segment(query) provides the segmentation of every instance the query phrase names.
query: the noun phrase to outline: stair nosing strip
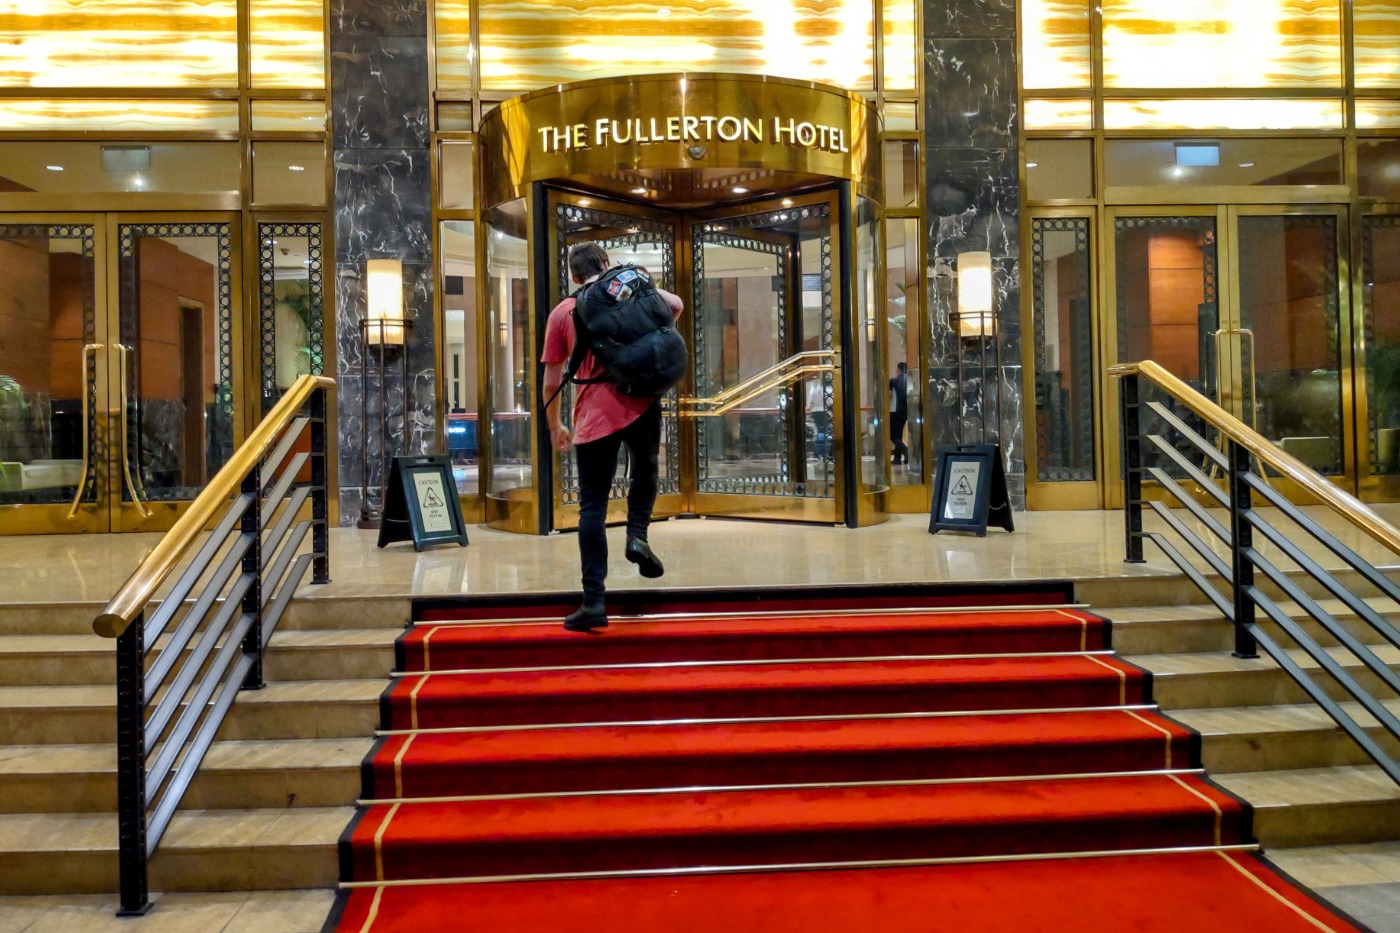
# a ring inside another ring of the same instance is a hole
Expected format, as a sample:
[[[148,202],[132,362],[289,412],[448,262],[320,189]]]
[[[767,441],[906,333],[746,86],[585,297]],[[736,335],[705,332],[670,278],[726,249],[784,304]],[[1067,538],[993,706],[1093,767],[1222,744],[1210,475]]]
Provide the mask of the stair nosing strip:
[[[1182,775],[1201,775],[1205,773],[1203,768],[1189,769],[1161,769],[1137,771],[1103,772],[894,780],[699,786],[656,788],[542,792],[535,793],[370,799],[357,800],[356,805],[362,807],[414,804],[492,802],[539,799],[590,798],[628,796],[657,796],[698,793],[730,793],[790,790],[833,789],[885,787],[924,787],[1108,778],[1143,777],[1172,777]]]
[[[454,885],[541,881],[612,879],[635,877],[667,877],[689,875],[765,873],[769,872],[914,867],[944,865],[1013,862],[1219,852],[1252,852],[1262,849],[1258,843],[1147,849],[1095,850],[1084,852],[1058,852],[862,861],[786,863],[728,866],[695,866],[674,868],[613,870],[609,871],[544,873],[512,875],[341,882],[338,888],[345,890],[436,885]]]
[[[651,621],[681,619],[689,621],[721,620],[734,618],[751,619],[794,618],[819,614],[824,617],[838,617],[842,618],[896,614],[927,615],[966,613],[1000,614],[1038,610],[1090,610],[1090,603],[1062,603],[1056,604],[1005,605],[990,607],[965,606],[953,607],[897,607],[885,610],[860,609],[795,611],[789,610],[769,610],[765,611],[698,613],[691,612],[661,613],[610,617],[611,624],[633,624]],[[470,620],[422,620],[415,622],[413,627],[426,628],[441,626],[516,626],[549,624],[558,626],[562,619],[557,615],[524,617],[509,619]]]
[[[805,716],[733,717],[705,719],[684,718],[680,719],[596,722],[582,723],[542,723],[472,726],[395,730],[376,730],[375,737],[410,735],[466,734],[484,732],[506,732],[563,729],[646,727],[651,726],[726,725],[756,723],[815,722],[939,718],[965,716],[1042,715],[1065,713],[1146,711],[1160,711],[1156,703],[1097,707],[1068,707],[1033,709],[958,710],[893,713],[870,713]]]
[[[433,671],[394,671],[390,676],[395,679],[433,676],[520,673],[566,672],[605,670],[640,670],[659,669],[668,670],[710,667],[736,667],[766,665],[881,663],[904,661],[930,661],[1114,656],[1115,652],[1109,649],[1090,651],[1056,652],[988,653],[938,655],[919,655],[754,659],[661,662],[638,662],[619,664],[460,669]]]

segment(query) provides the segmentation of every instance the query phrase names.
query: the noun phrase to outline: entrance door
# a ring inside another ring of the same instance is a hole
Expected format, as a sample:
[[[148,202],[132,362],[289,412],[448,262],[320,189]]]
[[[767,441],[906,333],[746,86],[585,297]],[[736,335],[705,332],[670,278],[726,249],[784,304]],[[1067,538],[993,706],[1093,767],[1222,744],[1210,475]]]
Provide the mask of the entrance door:
[[[1340,310],[1349,306],[1347,281],[1339,271],[1339,257],[1347,255],[1345,212],[1342,208],[1221,207],[1162,211],[1125,208],[1109,213],[1113,246],[1109,290],[1116,306],[1116,361],[1155,360],[1305,464],[1351,490],[1356,487],[1355,441],[1341,378],[1351,365],[1349,322]],[[1109,498],[1121,503],[1121,486]]]
[[[236,386],[236,218],[226,215],[69,215],[0,219],[0,426],[0,515],[7,533],[105,532],[166,529],[233,451]]]

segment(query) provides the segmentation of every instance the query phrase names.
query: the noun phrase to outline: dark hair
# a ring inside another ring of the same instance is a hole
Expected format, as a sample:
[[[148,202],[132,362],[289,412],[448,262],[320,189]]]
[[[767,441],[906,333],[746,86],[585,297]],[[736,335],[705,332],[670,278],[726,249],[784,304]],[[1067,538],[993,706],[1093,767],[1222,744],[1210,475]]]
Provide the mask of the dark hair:
[[[578,281],[582,282],[605,271],[608,267],[609,261],[607,254],[597,242],[586,242],[574,246],[569,253],[569,267],[572,277]]]
[[[900,373],[904,373],[908,371],[908,366],[906,362],[899,362],[897,365],[898,370]]]

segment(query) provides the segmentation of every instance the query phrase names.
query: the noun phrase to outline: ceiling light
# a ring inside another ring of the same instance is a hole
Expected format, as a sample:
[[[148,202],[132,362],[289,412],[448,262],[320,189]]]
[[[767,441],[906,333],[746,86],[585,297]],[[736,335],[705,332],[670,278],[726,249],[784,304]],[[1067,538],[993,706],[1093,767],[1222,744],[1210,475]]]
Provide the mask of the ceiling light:
[[[1238,164],[1238,167],[1243,168],[1249,168],[1254,167],[1255,163],[1253,162],[1242,162]]]
[[[661,8],[656,11],[656,15],[659,17],[667,17],[671,16],[672,12],[669,8]]]
[[[788,208],[792,207],[794,202],[789,198],[784,198],[781,202],[781,207]]]
[[[61,172],[65,170],[64,166],[58,165],[46,165],[47,170],[55,172]]]
[[[644,187],[638,187],[631,189],[631,193],[635,195],[644,195],[648,194],[648,189]]]
[[[1184,169],[1179,166],[1173,168],[1172,173],[1174,177],[1180,177],[1184,175]]]
[[[585,198],[580,198],[579,202],[579,206],[584,207],[589,207],[592,203],[591,199]]]
[[[294,172],[300,172],[305,171],[305,167],[301,165],[295,164],[291,164],[288,166],[288,170]]]
[[[737,186],[732,189],[734,194],[738,195],[742,195],[748,193],[750,189],[746,187],[741,186]]]
[[[1038,167],[1038,162],[1027,162],[1026,165],[1027,169]]]

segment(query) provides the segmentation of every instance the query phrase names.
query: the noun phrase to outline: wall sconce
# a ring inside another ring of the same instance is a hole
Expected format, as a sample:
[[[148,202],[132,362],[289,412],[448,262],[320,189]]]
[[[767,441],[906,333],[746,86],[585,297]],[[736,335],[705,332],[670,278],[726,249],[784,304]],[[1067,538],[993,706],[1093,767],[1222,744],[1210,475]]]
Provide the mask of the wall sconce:
[[[957,313],[959,335],[965,338],[979,338],[991,335],[994,329],[993,314],[993,290],[991,254],[985,251],[960,253],[957,257]]]
[[[366,344],[373,346],[384,345],[403,346],[405,337],[402,263],[398,259],[373,259],[366,262],[367,294],[367,317]]]

